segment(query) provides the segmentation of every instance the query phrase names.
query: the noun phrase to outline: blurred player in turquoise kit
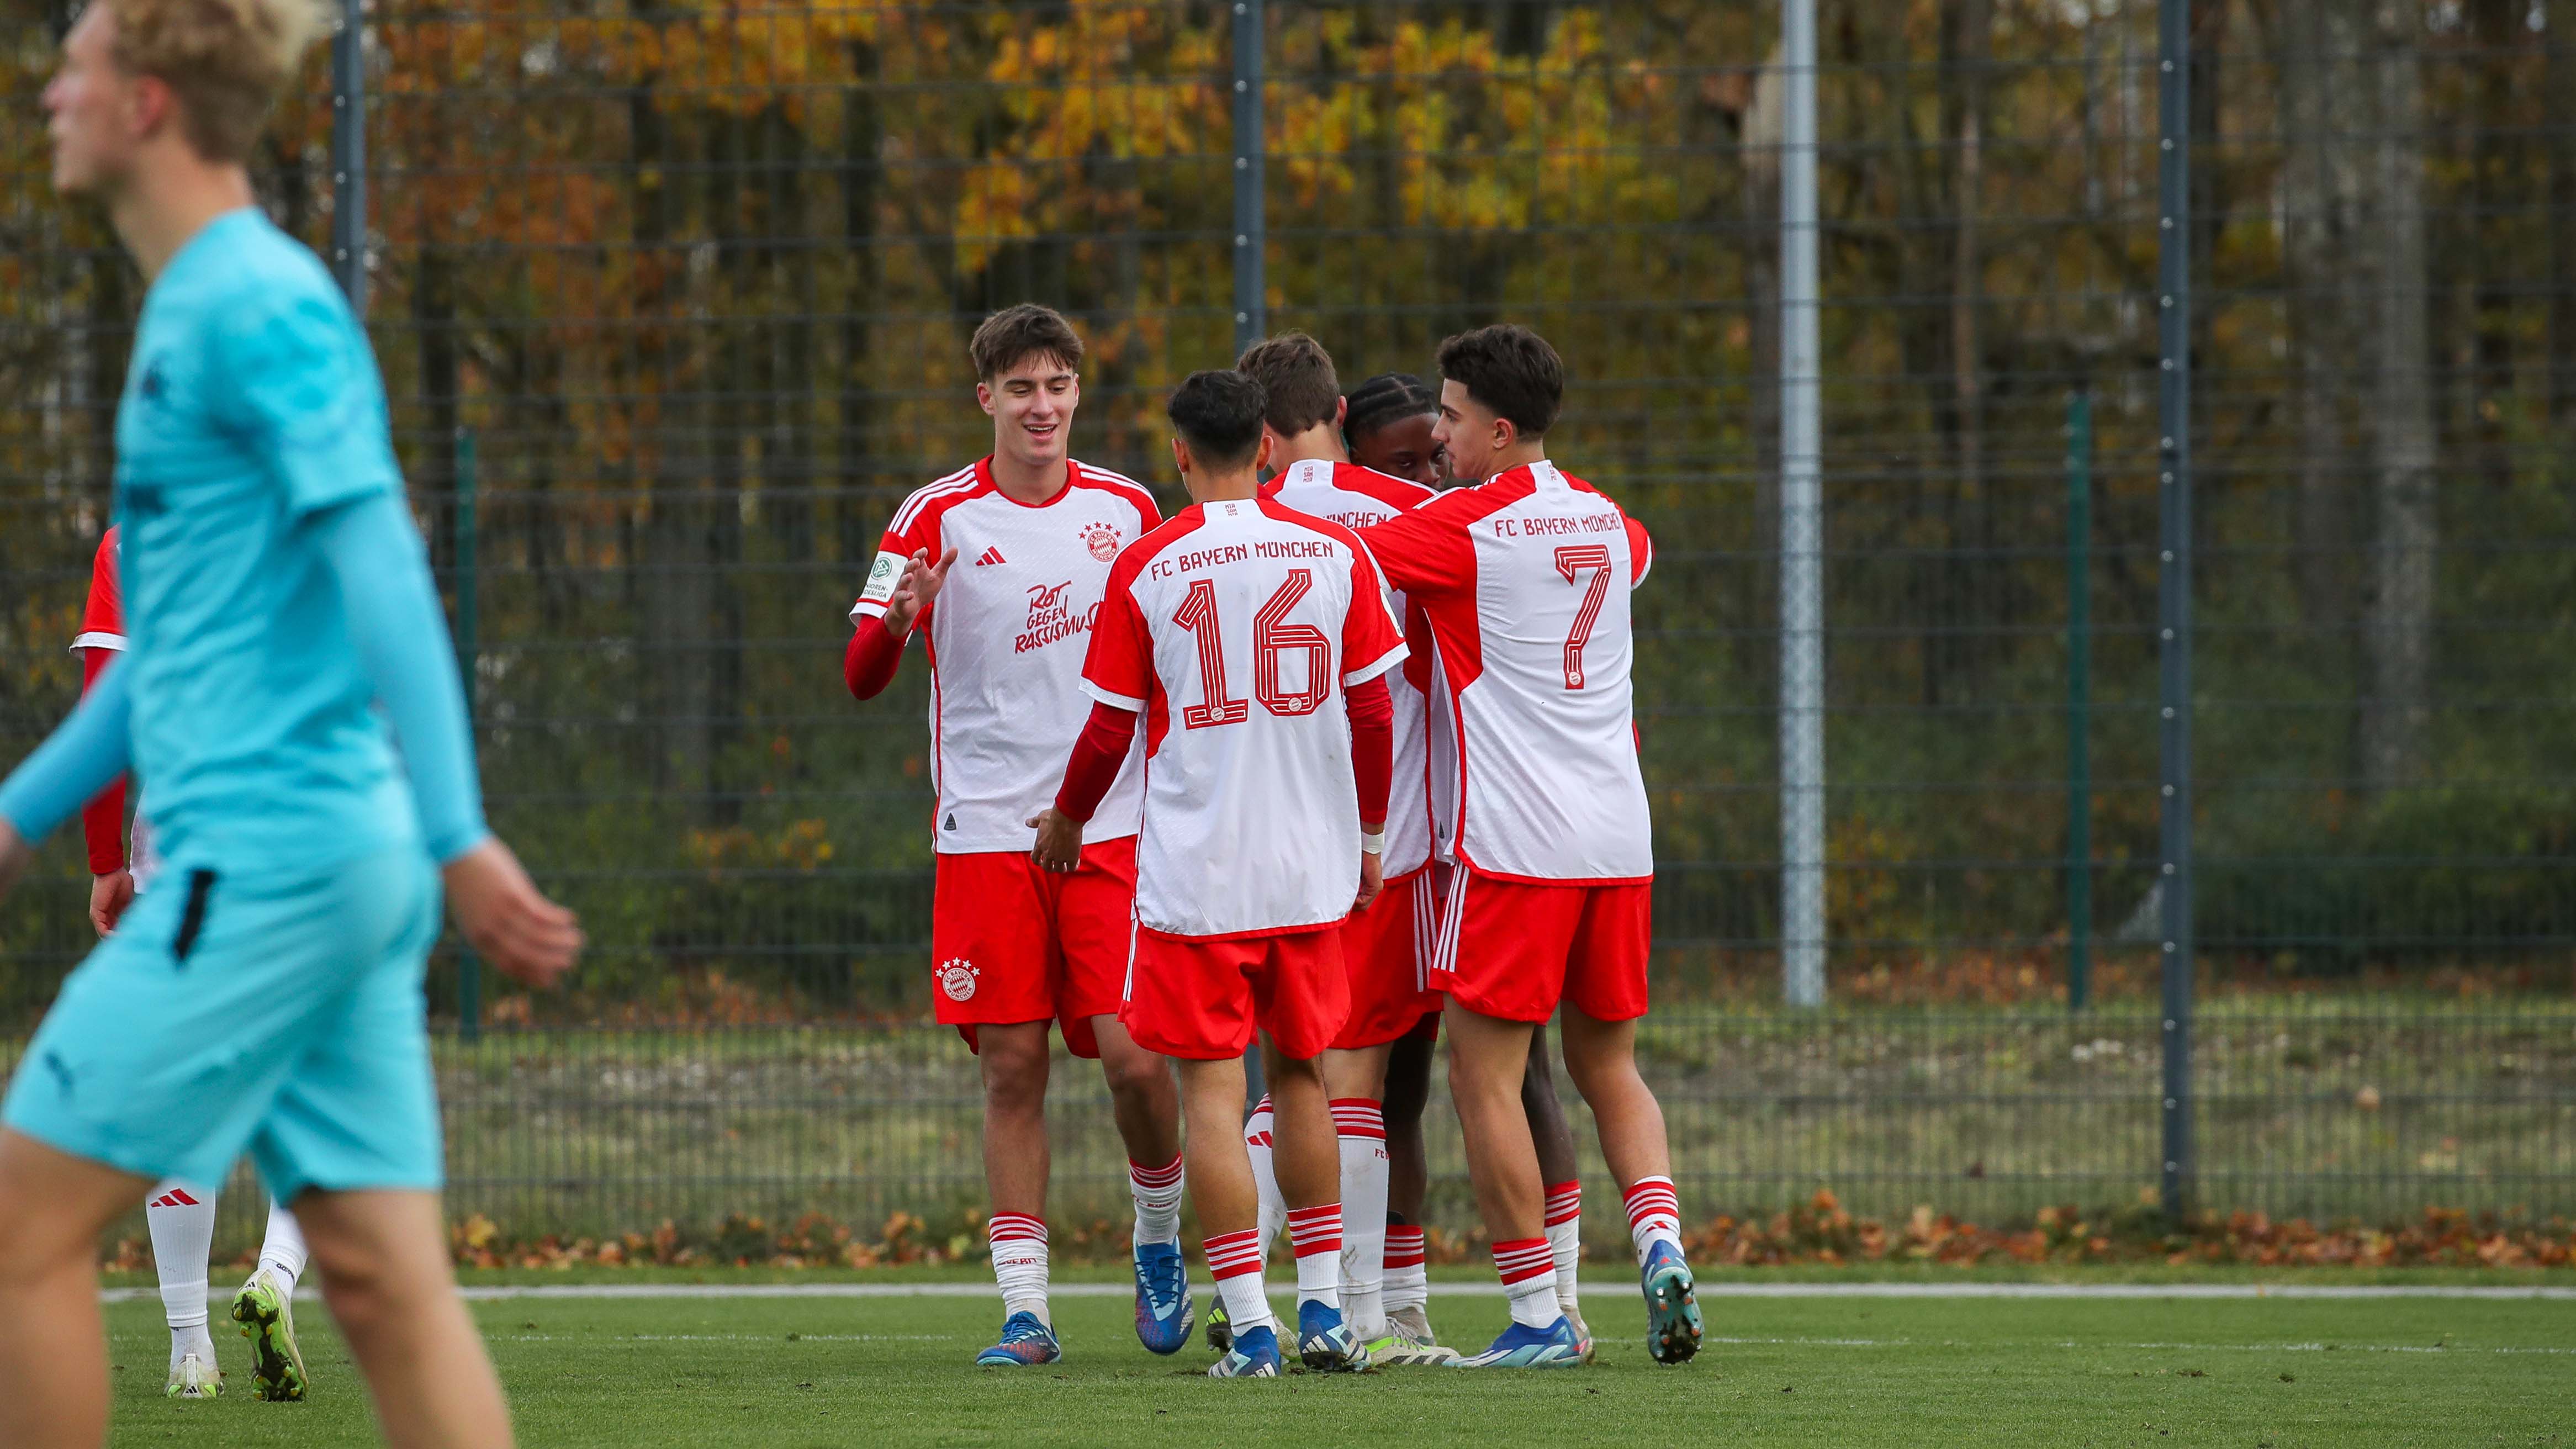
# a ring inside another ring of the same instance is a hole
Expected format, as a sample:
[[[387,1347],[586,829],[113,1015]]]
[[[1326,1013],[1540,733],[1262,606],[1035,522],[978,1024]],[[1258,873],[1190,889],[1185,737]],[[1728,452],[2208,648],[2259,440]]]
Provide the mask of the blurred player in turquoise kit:
[[[299,1218],[388,1440],[404,1446],[507,1445],[507,1406],[449,1273],[439,1213],[442,1162],[422,982],[444,889],[465,935],[497,966],[529,984],[549,984],[573,963],[581,934],[485,828],[452,650],[390,446],[383,389],[363,331],[318,261],[256,210],[243,161],[320,21],[311,0],[96,0],[72,29],[46,100],[57,190],[97,197],[150,285],[117,418],[116,509],[123,551],[128,646],[63,726],[0,785],[0,889],[25,872],[35,843],[129,769],[144,783],[163,876],[66,982],[9,1088],[0,1131],[0,1441],[19,1449],[104,1443],[109,1393],[93,1261],[98,1234],[160,1177],[212,1180],[243,1150]]]

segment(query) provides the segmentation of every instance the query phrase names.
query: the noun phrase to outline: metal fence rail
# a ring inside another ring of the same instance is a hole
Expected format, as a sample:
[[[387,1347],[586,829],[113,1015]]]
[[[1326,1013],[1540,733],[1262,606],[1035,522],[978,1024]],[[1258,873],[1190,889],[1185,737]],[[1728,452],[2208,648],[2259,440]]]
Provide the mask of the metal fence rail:
[[[2576,588],[2576,17],[2560,7],[1862,1],[1818,14],[1813,70],[1789,70],[1777,13],[1675,1],[1309,4],[372,0],[336,71],[318,60],[257,168],[265,201],[299,236],[356,251],[417,507],[453,598],[471,606],[477,723],[494,822],[585,917],[598,949],[572,997],[534,1001],[441,965],[432,1005],[463,1036],[444,1059],[459,1204],[534,1230],[634,1213],[963,1203],[974,1196],[970,1066],[920,1020],[928,898],[920,661],[874,706],[852,706],[834,675],[848,599],[896,502],[987,447],[962,342],[989,308],[1030,297],[1065,308],[1091,342],[1075,451],[1158,485],[1161,391],[1261,326],[1313,330],[1345,372],[1424,371],[1442,334],[1506,316],[1550,335],[1574,379],[1551,450],[1655,530],[1658,570],[1638,599],[1640,720],[1657,824],[1658,1063],[1705,1207],[1751,1207],[1832,1185],[1848,1202],[2008,1215],[2060,1200],[2127,1207],[2162,1176],[2164,1099],[2199,1133],[2175,1177],[2207,1207],[2390,1216],[2438,1204],[2576,1213],[2564,1015],[2576,977],[2576,636],[2564,616]],[[141,286],[93,211],[49,196],[38,128],[18,128],[0,160],[0,759],[29,748],[77,691],[68,642],[107,498],[109,422]],[[1783,571],[1785,353],[1783,177],[1812,166],[1817,204],[1818,551]],[[75,849],[0,908],[0,1015],[27,1023],[86,944]],[[1808,930],[1783,923],[1784,783],[1822,800],[1823,1013],[1779,1007]],[[31,106],[69,1],[0,52],[0,97]],[[1814,714],[1801,714],[1794,649],[1811,601],[1823,650]],[[1796,79],[1816,92],[1815,150],[1793,150]],[[1821,785],[1782,755],[1821,719]],[[2158,994],[2175,941],[2198,1001]],[[2192,426],[2165,426],[2159,396],[2189,380]]]

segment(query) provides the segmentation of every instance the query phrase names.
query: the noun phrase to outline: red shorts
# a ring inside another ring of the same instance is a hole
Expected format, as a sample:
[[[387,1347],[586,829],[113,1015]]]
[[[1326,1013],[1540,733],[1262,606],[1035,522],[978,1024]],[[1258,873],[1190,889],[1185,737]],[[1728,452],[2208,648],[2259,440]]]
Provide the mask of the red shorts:
[[[1138,927],[1121,1021],[1138,1045],[1163,1055],[1190,1060],[1220,1060],[1241,1055],[1259,1030],[1267,1033],[1283,1055],[1299,1061],[1316,1057],[1331,1045],[1348,1011],[1348,982],[1343,962],[1341,929],[1331,925],[1283,934],[1206,939],[1173,936]]]
[[[1057,1020],[1069,1050],[1082,1057],[1098,1057],[1092,1017],[1118,1014],[1130,943],[1136,870],[1134,836],[1085,845],[1078,870],[1068,875],[1045,872],[1024,852],[943,853],[937,857],[932,933],[934,1007],[938,1022],[955,1026],[971,1048],[977,1048],[976,1026]]]
[[[1422,868],[1387,883],[1368,909],[1351,917],[1340,929],[1350,995],[1349,1015],[1331,1046],[1339,1050],[1356,1050],[1388,1044],[1408,1034],[1425,1016],[1441,1010],[1441,997],[1423,986],[1438,920],[1431,868]]]
[[[1599,1021],[1624,1021],[1645,1015],[1648,1002],[1647,970],[1651,929],[1651,884],[1537,884],[1498,880],[1463,869],[1454,871],[1428,984],[1474,1012],[1504,1020],[1538,1022],[1552,1018],[1561,1000]]]

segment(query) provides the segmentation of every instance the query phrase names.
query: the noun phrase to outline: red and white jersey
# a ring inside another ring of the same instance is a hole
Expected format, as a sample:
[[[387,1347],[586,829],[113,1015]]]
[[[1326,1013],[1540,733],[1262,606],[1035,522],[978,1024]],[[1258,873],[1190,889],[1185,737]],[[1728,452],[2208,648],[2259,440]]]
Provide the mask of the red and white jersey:
[[[1451,780],[1435,794],[1458,859],[1480,875],[1535,882],[1615,883],[1650,880],[1653,867],[1648,805],[1637,758],[1632,705],[1633,642],[1628,594],[1649,571],[1652,547],[1644,530],[1590,485],[1541,460],[1439,498],[1370,529],[1364,537],[1393,585],[1403,589],[1429,620],[1434,650],[1430,708],[1448,718]]]
[[[94,556],[92,578],[78,634],[69,646],[75,650],[97,648],[122,652],[126,646],[121,607],[121,589],[118,570],[119,532],[113,524],[106,532]]]
[[[1386,878],[1395,879],[1422,867],[1431,857],[1430,805],[1428,795],[1426,673],[1414,667],[1428,658],[1427,644],[1421,661],[1409,660],[1404,670],[1389,675],[1393,738],[1393,765],[1382,868]],[[1350,463],[1306,459],[1291,465],[1262,487],[1262,494],[1292,509],[1358,531],[1437,497],[1436,490]],[[1395,616],[1410,628],[1414,622],[1403,596],[1396,592],[1390,600]]]
[[[94,555],[92,576],[79,631],[69,646],[74,650],[95,649],[123,652],[127,644],[122,618],[119,529],[111,524]],[[139,790],[132,803],[134,814],[128,832],[128,867],[139,890],[157,874],[159,861],[149,829],[142,817]]]
[[[1138,847],[1136,920],[1157,933],[1197,938],[1274,934],[1334,924],[1348,917],[1358,887],[1360,824],[1344,690],[1399,667],[1407,652],[1376,567],[1352,531],[1268,500],[1193,505],[1134,544],[1116,562],[1084,672],[1083,687],[1094,699],[1144,715],[1146,790]]]
[[[1026,851],[1035,841],[1027,821],[1050,803],[1090,707],[1079,686],[1084,654],[1114,559],[1162,520],[1149,491],[1126,477],[1074,461],[1067,464],[1067,485],[1044,505],[1023,504],[998,490],[986,459],[914,492],[896,513],[850,619],[880,617],[910,555],[921,550],[934,563],[952,546],[959,552],[939,593],[913,625],[925,638],[932,678],[929,720],[937,804],[933,835],[940,853]],[[1088,838],[1106,841],[1135,833],[1141,795],[1140,752],[1125,765],[1096,816]]]

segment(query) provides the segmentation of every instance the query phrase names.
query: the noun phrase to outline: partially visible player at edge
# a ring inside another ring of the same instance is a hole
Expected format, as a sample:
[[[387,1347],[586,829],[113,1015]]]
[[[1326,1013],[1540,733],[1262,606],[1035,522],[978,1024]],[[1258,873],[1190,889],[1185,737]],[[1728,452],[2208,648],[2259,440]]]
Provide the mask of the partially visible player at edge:
[[[166,1393],[172,1398],[201,1399],[220,1395],[222,1380],[207,1323],[208,1263],[217,1212],[219,1183],[170,1179],[152,1186],[146,1198],[146,1218],[165,1314],[172,1338]],[[302,1400],[306,1389],[305,1369],[293,1328],[292,1295],[309,1253],[291,1210],[273,1200],[256,1268],[232,1301],[230,1314],[254,1345],[253,1382],[256,1397],[278,1401]],[[157,871],[147,826],[135,826],[129,860],[125,786],[122,776],[80,812],[93,882],[88,916],[99,937],[106,937]],[[118,567],[118,529],[111,525],[96,551],[81,629],[71,646],[82,655],[85,694],[126,645]]]
[[[1182,1176],[1179,1109],[1168,1064],[1134,1044],[1117,1021],[1132,919],[1140,772],[1132,759],[1116,778],[1078,870],[1058,877],[1032,865],[1029,819],[1051,796],[1066,747],[1088,712],[1079,682],[1089,630],[1118,552],[1162,521],[1149,492],[1128,478],[1068,457],[1084,346],[1064,317],[1026,303],[988,317],[969,342],[980,404],[993,421],[992,454],[914,492],[897,511],[856,605],[844,676],[854,697],[872,699],[893,679],[908,637],[922,635],[933,677],[929,717],[936,801],[932,995],[938,1020],[954,1026],[978,1056],[985,1090],[984,1158],[993,1207],[987,1230],[1006,1323],[976,1363],[1002,1367],[1051,1363],[1062,1356],[1050,1316],[1045,1208],[1051,1166],[1044,1108],[1053,1021],[1074,1054],[1100,1060],[1130,1164],[1137,1335],[1150,1350],[1168,1355],[1186,1343],[1195,1317],[1178,1237]]]
[[[1438,354],[1443,379],[1438,437],[1458,475],[1483,480],[1376,526],[1364,535],[1393,583],[1424,608],[1437,654],[1431,703],[1456,726],[1455,870],[1430,984],[1447,992],[1452,1081],[1475,1190],[1513,1321],[1486,1352],[1459,1361],[1461,1367],[1542,1367],[1579,1361],[1581,1344],[1553,1294],[1555,1270],[1544,1229],[1544,1187],[1520,1095],[1533,1026],[1558,1013],[1566,1069],[1594,1113],[1605,1157],[1625,1199],[1649,1314],[1649,1353],[1663,1364],[1691,1358],[1702,1336],[1692,1277],[1684,1259],[1663,1114],[1634,1065],[1635,1021],[1646,1012],[1653,851],[1632,712],[1633,647],[1628,597],[1652,563],[1649,537],[1608,498],[1547,460],[1544,435],[1561,407],[1563,367],[1554,349],[1527,328],[1498,324],[1447,339]]]
[[[116,497],[129,642],[64,724],[0,786],[0,889],[25,873],[36,843],[129,769],[147,783],[164,874],[62,986],[0,1111],[0,1441],[16,1449],[87,1449],[107,1439],[108,1373],[94,1268],[97,1236],[157,1178],[210,1180],[245,1150],[304,1225],[332,1307],[393,1444],[488,1449],[513,1439],[502,1390],[453,1284],[437,1197],[443,1171],[422,985],[443,883],[465,936],[496,966],[533,985],[548,985],[574,962],[581,938],[571,914],[545,900],[483,821],[454,655],[392,452],[382,385],[364,333],[322,265],[257,210],[243,162],[320,21],[310,0],[95,0],[72,28],[46,96],[56,190],[96,196],[149,285],[117,418]]]
[[[1399,593],[1392,601],[1410,640],[1422,636],[1403,670],[1388,675],[1394,715],[1395,757],[1383,894],[1344,926],[1344,953],[1352,988],[1352,1013],[1324,1062],[1340,1144],[1345,1222],[1343,1299],[1347,1316],[1380,1365],[1436,1363],[1458,1356],[1437,1342],[1427,1321],[1427,1283],[1419,1298],[1410,1292],[1422,1255],[1407,1233],[1390,1255],[1390,1187],[1400,1144],[1409,1185],[1425,1178],[1420,1127],[1441,1000],[1425,986],[1439,909],[1427,777],[1429,744],[1424,693],[1431,661],[1427,626]],[[1348,412],[1329,353],[1305,333],[1291,332],[1252,345],[1236,367],[1262,385],[1273,475],[1260,496],[1352,529],[1365,528],[1436,497],[1435,489],[1353,464],[1342,439]],[[1590,1343],[1571,1294],[1580,1204],[1572,1136],[1547,1075],[1542,1033],[1532,1033],[1532,1064],[1523,1093],[1549,1184],[1550,1242],[1562,1237],[1571,1254],[1558,1278],[1561,1304],[1583,1342]],[[1246,1133],[1262,1195],[1264,1242],[1285,1216],[1270,1163],[1271,1113],[1256,1107]],[[1401,1102],[1411,1114],[1399,1136],[1382,1105],[1397,1097],[1398,1060],[1404,1074]],[[1390,1256],[1407,1274],[1400,1301],[1389,1304],[1384,1283]],[[1407,1206],[1406,1226],[1415,1228],[1421,1206],[1418,1186]],[[1428,417],[1419,426],[1425,455],[1436,457]]]
[[[1055,806],[1038,816],[1037,860],[1052,870],[1073,868],[1090,818],[1143,722],[1149,768],[1139,849],[1135,941],[1121,1018],[1140,1045],[1178,1059],[1192,1152],[1188,1180],[1208,1262],[1233,1328],[1231,1349],[1209,1371],[1216,1377],[1276,1377],[1284,1360],[1264,1288],[1256,1187],[1239,1128],[1245,1081],[1241,1057],[1258,1031],[1277,1108],[1277,1166],[1298,1273],[1297,1350],[1310,1369],[1359,1369],[1369,1357],[1343,1317],[1339,1289],[1343,1220],[1334,1132],[1320,1060],[1348,1014],[1341,923],[1379,894],[1392,747],[1386,673],[1402,665],[1405,645],[1372,562],[1351,531],[1256,497],[1265,444],[1260,386],[1232,371],[1192,373],[1170,398],[1174,459],[1195,504],[1127,549],[1114,566],[1083,676],[1096,705],[1067,765]]]

